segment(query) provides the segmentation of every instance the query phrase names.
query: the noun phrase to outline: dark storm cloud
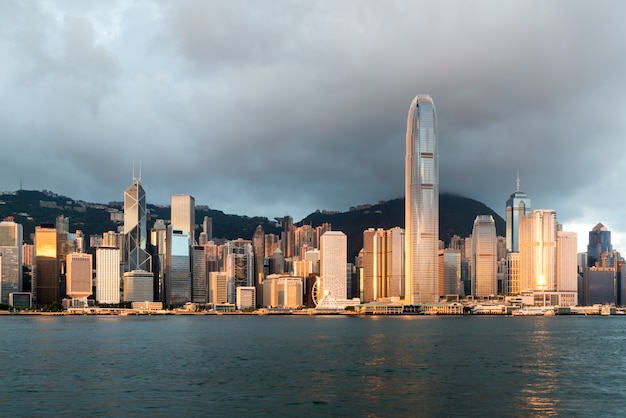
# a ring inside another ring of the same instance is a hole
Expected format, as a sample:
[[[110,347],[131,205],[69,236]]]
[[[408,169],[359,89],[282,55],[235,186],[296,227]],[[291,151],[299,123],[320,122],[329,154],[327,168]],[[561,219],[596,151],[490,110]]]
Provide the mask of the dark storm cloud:
[[[585,231],[601,221],[614,231],[626,230],[619,208],[624,202],[619,192],[626,163],[620,157],[624,152],[624,64],[626,31],[619,20],[626,10],[620,1],[528,1],[376,2],[372,1],[308,2],[188,1],[174,2],[0,2],[0,54],[5,58],[0,73],[0,132],[5,143],[22,143],[24,159],[3,159],[0,189],[15,190],[21,178],[25,188],[54,190],[81,199],[97,201],[120,200],[132,176],[132,163],[142,161],[142,179],[150,202],[167,204],[171,194],[192,193],[198,203],[235,213],[273,217],[291,213],[297,220],[316,209],[346,210],[350,206],[404,195],[404,142],[408,105],[417,93],[430,93],[438,109],[441,190],[455,192],[483,201],[501,214],[518,172],[535,208],[556,209],[560,221]]]

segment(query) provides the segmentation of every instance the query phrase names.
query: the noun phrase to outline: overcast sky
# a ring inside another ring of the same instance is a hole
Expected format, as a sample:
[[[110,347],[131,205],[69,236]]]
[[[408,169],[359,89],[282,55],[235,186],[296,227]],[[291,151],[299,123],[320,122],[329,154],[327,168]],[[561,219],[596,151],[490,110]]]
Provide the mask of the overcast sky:
[[[316,209],[346,211],[350,206],[403,197],[406,118],[410,102],[417,93],[431,94],[437,109],[439,133],[440,190],[480,200],[504,216],[505,202],[514,190],[517,171],[534,208],[554,209],[565,228],[579,232],[579,249],[587,243],[587,232],[600,221],[610,229],[617,247],[626,228],[624,179],[626,140],[626,1],[376,1],[372,0],[312,1],[20,1],[2,0],[0,6],[0,137],[4,151],[0,155],[0,190],[46,190],[92,202],[120,201],[141,161],[141,180],[150,203],[167,205],[171,194],[192,194],[198,203],[233,214],[274,217],[289,214],[297,221]]]

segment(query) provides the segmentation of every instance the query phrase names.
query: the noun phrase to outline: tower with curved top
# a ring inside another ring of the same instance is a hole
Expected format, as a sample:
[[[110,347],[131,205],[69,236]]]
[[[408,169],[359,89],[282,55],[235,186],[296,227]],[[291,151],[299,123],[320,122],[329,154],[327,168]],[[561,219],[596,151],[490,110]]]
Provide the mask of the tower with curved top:
[[[420,94],[415,97],[411,103],[407,120],[406,144],[405,185],[405,207],[406,269],[405,304],[437,303],[439,299],[438,290],[438,263],[439,217],[438,138],[435,106],[431,96]]]

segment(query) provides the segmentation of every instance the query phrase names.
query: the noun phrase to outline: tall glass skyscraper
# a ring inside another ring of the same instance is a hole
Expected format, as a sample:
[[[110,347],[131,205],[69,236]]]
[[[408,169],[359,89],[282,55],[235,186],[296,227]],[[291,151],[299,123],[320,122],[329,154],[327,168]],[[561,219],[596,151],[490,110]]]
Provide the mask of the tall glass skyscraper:
[[[600,260],[602,253],[608,252],[612,251],[611,238],[611,232],[602,223],[598,223],[589,233],[589,240],[587,249],[588,259],[587,257],[588,267],[592,267],[596,265],[596,262]]]
[[[520,191],[520,180],[518,175],[516,183],[516,190],[506,202],[506,250],[509,252],[519,252],[519,219],[532,211],[531,210],[531,201],[524,192]]]
[[[435,105],[429,95],[417,95],[412,101],[408,114],[406,140],[405,191],[406,276],[405,303],[411,304],[438,303],[438,253],[439,231],[439,190],[438,167],[438,140]]]
[[[472,273],[472,295],[479,297],[487,297],[497,294],[497,241],[495,223],[492,215],[478,215],[474,222],[472,234],[472,261],[471,265]]]
[[[126,255],[125,260],[128,264],[128,271],[139,270],[151,271],[150,262],[150,258],[146,250],[147,233],[146,224],[146,197],[145,192],[138,178],[134,178],[132,184],[124,191],[124,232],[126,239]]]

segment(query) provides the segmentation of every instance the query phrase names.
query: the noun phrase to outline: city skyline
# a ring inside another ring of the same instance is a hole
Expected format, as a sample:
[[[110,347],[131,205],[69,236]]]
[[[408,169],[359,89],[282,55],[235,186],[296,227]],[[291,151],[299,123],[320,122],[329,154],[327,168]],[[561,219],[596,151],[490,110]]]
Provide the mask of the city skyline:
[[[402,197],[403,113],[415,92],[427,92],[435,99],[440,115],[440,189],[482,201],[504,217],[503,197],[512,193],[517,171],[534,207],[556,210],[565,229],[584,235],[599,222],[608,226],[618,247],[626,224],[619,211],[625,202],[617,190],[625,163],[616,158],[626,147],[622,140],[624,105],[619,94],[625,82],[621,74],[625,30],[619,19],[626,6],[617,0],[594,3],[579,1],[557,2],[514,1],[502,4],[485,1],[408,4],[404,3],[344,2],[340,5],[311,2],[297,6],[283,3],[201,2],[25,2],[6,1],[0,4],[0,52],[8,63],[0,73],[0,127],[7,144],[19,144],[23,151],[5,155],[0,173],[0,191],[49,189],[84,201],[119,200],[119,189],[128,183],[132,161],[143,161],[145,185],[154,204],[166,204],[173,193],[193,194],[199,203],[235,214],[272,217],[290,215],[298,220],[317,209],[346,211],[350,206]],[[415,26],[430,36],[415,37]]]

